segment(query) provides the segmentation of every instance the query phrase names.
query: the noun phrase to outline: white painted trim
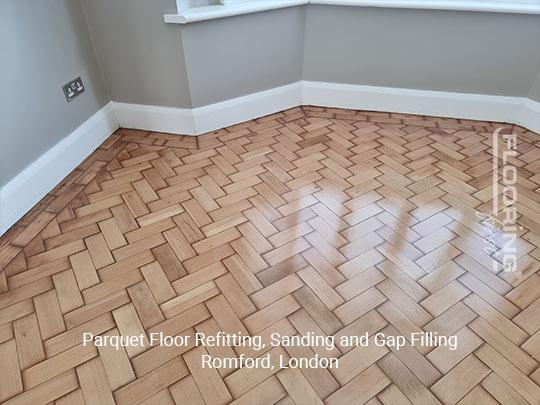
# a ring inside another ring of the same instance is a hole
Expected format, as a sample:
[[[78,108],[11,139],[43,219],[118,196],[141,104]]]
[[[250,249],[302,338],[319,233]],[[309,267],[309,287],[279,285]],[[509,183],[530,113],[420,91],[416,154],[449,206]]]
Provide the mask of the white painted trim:
[[[258,0],[246,2],[229,4],[221,4],[206,6],[196,7],[181,11],[177,14],[166,14],[163,16],[166,23],[184,24],[233,16],[247,14],[284,8],[308,4],[309,0]]]
[[[196,135],[192,109],[168,107],[112,102],[115,116],[120,127],[127,128],[133,128],[152,131],[189,135]]]
[[[310,105],[378,111],[383,111],[502,122],[515,123],[540,134],[540,102],[524,98],[379,87],[319,82],[303,81],[193,109],[186,109],[110,102],[70,134],[50,149],[13,179],[0,190],[0,236],[74,169],[119,127],[133,128],[188,135],[197,135],[301,105]]]
[[[176,0],[177,9],[178,13],[184,12],[190,8],[190,0]]]
[[[205,106],[193,109],[193,112],[196,130],[196,134],[201,134],[270,114],[298,106],[302,104],[302,82],[298,82],[264,91]]]
[[[177,14],[167,14],[163,16],[166,23],[184,24],[252,13],[309,4],[337,6],[349,6],[366,7],[412,9],[445,10],[502,13],[540,15],[540,3],[536,0],[254,0],[213,5],[200,7],[186,8],[185,3],[178,3],[182,0],[177,0],[178,10]]]
[[[256,118],[301,105],[310,105],[372,111],[380,111],[512,123],[518,124],[540,133],[540,125],[538,118],[540,111],[540,103],[521,97],[514,97],[435,91],[420,90],[306,81],[301,81],[287,85],[216,103],[201,107],[189,109],[130,104],[113,102],[114,112],[120,127],[187,135],[198,135]]]
[[[361,110],[394,112],[455,118],[507,122],[514,122],[524,100],[520,97],[511,97],[448,92],[406,89],[319,82],[303,81],[303,103],[307,105],[328,106]]]
[[[514,123],[518,124],[540,133],[540,125],[538,121],[540,112],[540,103],[521,97],[515,97],[434,91],[356,85],[322,82],[300,81],[287,85],[192,109],[175,108],[119,103],[113,102],[116,117],[121,127],[141,129],[187,135],[199,135],[280,111],[302,105],[311,105],[373,111],[393,112],[444,117]]]
[[[320,5],[351,6],[386,8],[415,9],[440,10],[468,11],[477,12],[510,13],[513,14],[540,14],[540,3],[532,1],[508,0],[409,0],[311,0],[310,3]]]
[[[292,84],[279,87],[192,109],[152,106],[112,102],[115,114],[120,127],[142,129],[152,131],[188,135],[197,135],[209,132],[266,115],[301,105],[302,83],[297,82]]]
[[[81,125],[46,152],[0,189],[0,236],[13,225],[71,172],[89,155],[103,143],[118,127],[112,109],[112,104],[108,103]]]
[[[532,131],[540,134],[540,102],[529,99],[525,99],[525,100],[515,122],[517,124],[527,128]]]

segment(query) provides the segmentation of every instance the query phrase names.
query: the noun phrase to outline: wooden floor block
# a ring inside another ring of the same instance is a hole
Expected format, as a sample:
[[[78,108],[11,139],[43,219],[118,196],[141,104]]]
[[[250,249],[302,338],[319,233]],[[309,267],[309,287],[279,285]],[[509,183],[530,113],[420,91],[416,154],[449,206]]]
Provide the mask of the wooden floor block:
[[[540,137],[522,128],[506,126],[517,135],[517,154],[510,159],[518,169],[518,272],[492,271],[495,258],[504,241],[502,230],[478,213],[491,214],[493,133],[498,123],[304,106],[195,137],[119,129],[0,240],[0,402],[8,404],[51,403],[62,404],[363,404],[540,404],[540,176]],[[263,345],[200,345],[195,340],[196,334],[259,336]],[[269,359],[269,368],[248,368],[232,363],[217,367],[204,365],[203,355],[215,359]],[[139,335],[143,345],[115,348],[82,341],[85,332],[105,341]],[[337,344],[328,348],[313,343],[297,346],[271,339],[275,334],[290,338],[333,338]],[[457,347],[419,344],[412,336],[457,336]],[[336,359],[338,367],[284,367],[298,359]],[[150,338],[160,333],[186,341],[182,346],[161,346]],[[351,344],[342,339],[367,335],[368,346]],[[389,338],[404,338],[398,348]]]

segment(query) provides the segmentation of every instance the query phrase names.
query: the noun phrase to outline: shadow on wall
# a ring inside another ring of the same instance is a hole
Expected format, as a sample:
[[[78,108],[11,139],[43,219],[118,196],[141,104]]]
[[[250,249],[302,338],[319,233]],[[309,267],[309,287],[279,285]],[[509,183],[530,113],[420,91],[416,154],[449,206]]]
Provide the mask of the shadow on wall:
[[[0,131],[3,135],[3,144],[0,150],[0,186],[4,185],[42,154],[70,133],[106,104],[109,100],[89,35],[82,8],[78,0],[1,0],[0,5],[0,45],[2,65],[0,72],[0,109],[2,116],[0,120]],[[61,90],[61,85],[78,76],[82,77],[87,91],[68,104]]]
[[[176,11],[176,4],[174,0],[80,0],[87,17],[90,34],[94,43],[111,97],[114,101],[127,103],[166,106],[170,107],[191,108],[191,103],[182,47],[180,29],[163,22],[163,13]]]

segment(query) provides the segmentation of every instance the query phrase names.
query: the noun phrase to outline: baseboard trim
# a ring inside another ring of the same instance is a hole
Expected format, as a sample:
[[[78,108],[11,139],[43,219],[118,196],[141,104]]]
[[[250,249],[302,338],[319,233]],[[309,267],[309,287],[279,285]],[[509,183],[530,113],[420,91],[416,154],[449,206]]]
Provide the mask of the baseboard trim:
[[[290,84],[217,103],[193,109],[193,115],[195,124],[196,134],[202,134],[256,118],[298,106],[302,104],[302,81]]]
[[[15,223],[101,144],[109,136],[119,127],[131,128],[185,135],[199,135],[301,105],[308,105],[376,111],[380,111],[514,123],[540,134],[540,102],[525,98],[378,87],[307,81],[300,81],[288,85],[197,108],[189,109],[111,102],[104,107],[0,189],[0,236]]]
[[[113,102],[113,108],[120,127],[133,128],[152,131],[186,135],[200,135],[232,125],[301,105],[302,101],[302,81],[290,84],[197,108],[180,108],[133,104]]]
[[[455,118],[506,122],[513,123],[523,104],[523,99],[519,97],[512,97],[433,91],[354,85],[345,84],[303,81],[303,103],[309,105],[355,109],[360,110],[393,112]]]
[[[524,127],[536,133],[540,134],[540,102],[529,99],[525,99],[522,107],[520,111],[517,116],[515,123]]]
[[[113,108],[120,127],[132,128],[186,135],[199,135],[280,111],[302,105],[308,105],[374,111],[392,112],[519,124],[535,132],[540,132],[539,116],[540,103],[523,97],[515,97],[434,91],[369,86],[307,81],[300,81],[294,83],[209,105],[192,109],[141,105],[113,102]]]
[[[118,127],[113,110],[112,103],[108,103],[72,132],[55,145],[0,189],[0,236],[6,231],[34,206],[65,177],[70,173],[88,156],[104,142]]]
[[[195,124],[193,116],[193,110],[191,109],[134,104],[117,102],[112,102],[115,117],[119,126],[123,128],[129,128],[168,133],[188,135],[196,135]]]

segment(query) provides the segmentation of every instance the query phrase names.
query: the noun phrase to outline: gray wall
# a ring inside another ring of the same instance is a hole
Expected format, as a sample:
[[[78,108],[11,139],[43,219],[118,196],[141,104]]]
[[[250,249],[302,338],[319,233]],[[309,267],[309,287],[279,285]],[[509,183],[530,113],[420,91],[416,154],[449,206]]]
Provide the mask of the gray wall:
[[[201,106],[302,80],[312,80],[369,85],[529,97],[540,102],[540,16],[487,13],[322,6],[295,7],[184,25],[164,24],[162,14],[175,12],[175,0],[0,0],[0,133],[2,137],[0,152],[0,187],[111,100],[123,102],[188,108]],[[65,102],[60,86],[80,74],[87,87],[87,92],[69,104]]]
[[[0,0],[0,135],[2,142],[0,149],[0,186],[4,185],[42,154],[85,121],[109,101],[90,39],[79,0]],[[80,75],[86,87],[86,92],[68,104],[61,90],[61,85]]]
[[[540,16],[509,14],[332,6],[295,7],[182,25],[163,23],[162,14],[175,12],[175,0],[82,0],[110,96],[114,101],[187,108],[201,106],[291,83],[302,79],[356,84],[498,95],[521,96],[538,93],[538,85],[531,89],[540,65]]]
[[[528,94],[527,97],[533,100],[538,101],[540,102],[540,69],[539,69],[534,82],[530,89]]]
[[[167,24],[163,23],[163,14],[176,12],[176,0],[81,0],[86,13],[91,34],[104,74],[106,83],[112,100],[120,102],[177,107],[190,107],[191,103],[180,37],[180,29],[178,25]]]
[[[307,12],[304,57],[304,80],[310,80],[381,86],[513,96],[525,96],[529,90],[540,65],[540,16],[490,13],[325,6],[310,5]]]
[[[280,86],[301,80],[302,74],[302,58],[304,34],[305,7],[294,7],[264,12],[189,24],[180,27],[190,89],[192,105],[197,107]]]
[[[90,30],[112,100],[121,102],[186,108],[200,106],[279,86],[301,80],[304,30],[305,7],[296,7],[183,25],[163,23],[163,14],[176,12],[176,0],[81,0],[86,13]]]

